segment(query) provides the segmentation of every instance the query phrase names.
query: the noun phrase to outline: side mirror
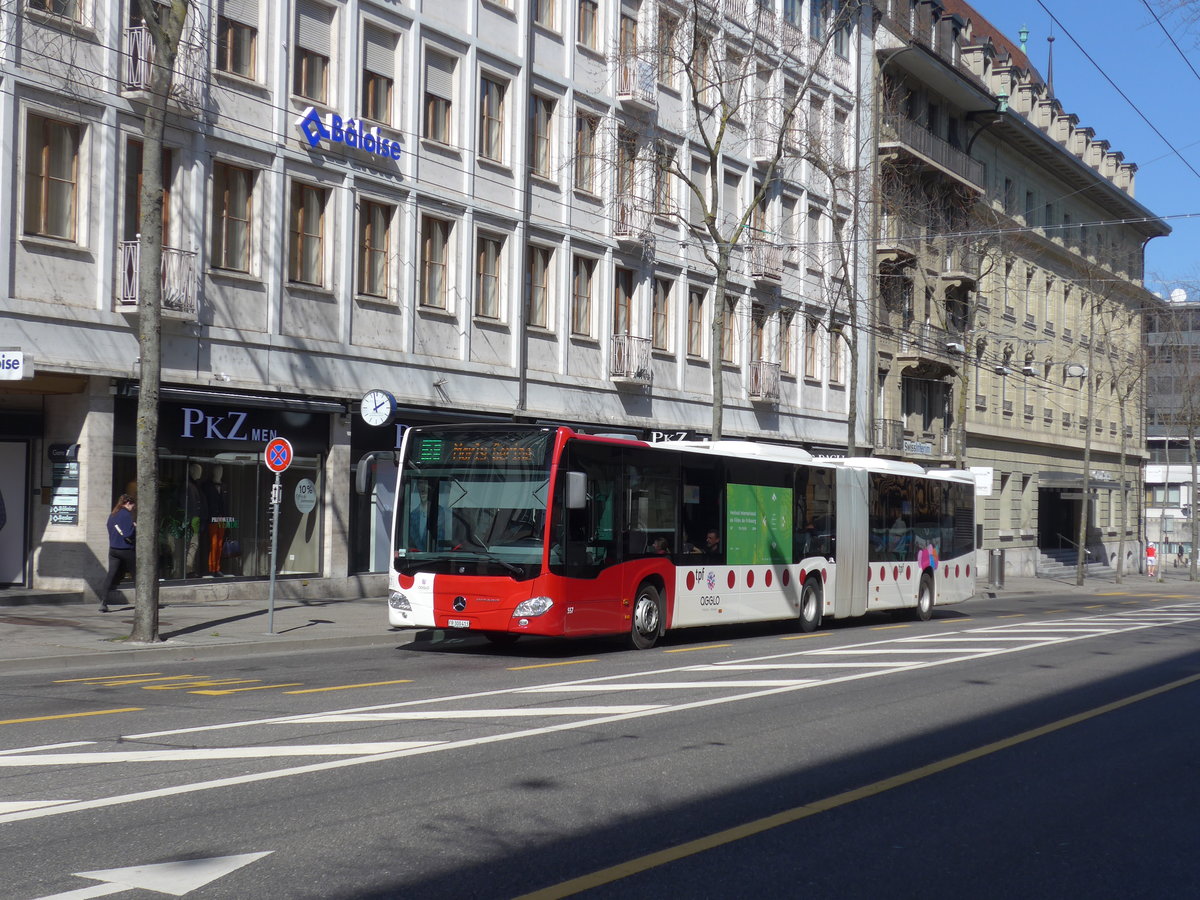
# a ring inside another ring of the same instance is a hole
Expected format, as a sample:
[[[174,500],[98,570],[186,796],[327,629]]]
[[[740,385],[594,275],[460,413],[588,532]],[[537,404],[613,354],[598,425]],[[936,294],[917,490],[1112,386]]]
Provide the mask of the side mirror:
[[[583,509],[586,505],[586,473],[570,471],[565,474],[566,480],[565,489],[566,505],[567,509]]]
[[[374,475],[376,463],[387,460],[397,465],[398,454],[394,451],[371,451],[362,456],[357,465],[355,475],[355,489],[357,494],[364,495],[370,494],[375,484]]]

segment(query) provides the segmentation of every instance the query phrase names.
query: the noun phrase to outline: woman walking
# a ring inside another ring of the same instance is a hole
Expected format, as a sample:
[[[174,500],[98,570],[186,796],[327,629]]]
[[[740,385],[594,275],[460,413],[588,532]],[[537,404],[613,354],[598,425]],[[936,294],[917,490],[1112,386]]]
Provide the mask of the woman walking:
[[[109,612],[107,601],[109,593],[116,587],[126,572],[135,573],[135,552],[134,548],[136,529],[133,513],[135,502],[128,494],[121,494],[107,521],[107,526],[109,537],[109,567],[105,585],[100,597],[101,601],[99,611],[103,613]]]

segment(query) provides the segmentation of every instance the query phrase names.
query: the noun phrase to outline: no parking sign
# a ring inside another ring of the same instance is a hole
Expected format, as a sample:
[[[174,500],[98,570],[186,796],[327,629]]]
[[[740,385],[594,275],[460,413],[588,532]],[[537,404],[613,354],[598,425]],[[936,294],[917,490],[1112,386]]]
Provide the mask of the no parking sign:
[[[265,464],[272,472],[281,473],[289,467],[294,457],[292,446],[290,442],[284,438],[276,437],[267,444],[264,453]]]

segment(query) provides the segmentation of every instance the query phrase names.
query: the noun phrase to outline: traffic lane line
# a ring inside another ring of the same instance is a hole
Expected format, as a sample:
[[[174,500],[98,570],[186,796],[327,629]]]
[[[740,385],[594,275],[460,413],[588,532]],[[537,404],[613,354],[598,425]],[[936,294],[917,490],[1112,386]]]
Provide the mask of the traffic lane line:
[[[99,681],[104,681],[122,678],[140,678],[160,675],[161,673],[155,672],[153,673],[141,673],[120,675],[91,676],[82,678],[62,679],[56,680],[52,683],[60,684],[65,683],[83,683]]]
[[[144,708],[130,707],[105,710],[98,710],[74,713],[51,715],[34,717],[0,720],[0,725],[28,723],[46,721],[84,717],[125,713],[139,711],[144,711]]]
[[[412,683],[412,679],[402,679],[398,680],[332,686],[317,688],[309,688],[298,690],[284,691],[285,694],[303,694],[333,691],[400,684]]]
[[[515,900],[557,900],[608,884],[751,837],[887,792],[1123,708],[1200,681],[1200,673],[1049,723],[918,768],[813,802],[796,807],[619,864],[520,896]]]
[[[581,659],[579,660],[571,660],[558,662],[535,664],[513,667],[508,667],[508,671],[517,671],[555,667],[587,663],[594,663],[598,661],[597,659]]]

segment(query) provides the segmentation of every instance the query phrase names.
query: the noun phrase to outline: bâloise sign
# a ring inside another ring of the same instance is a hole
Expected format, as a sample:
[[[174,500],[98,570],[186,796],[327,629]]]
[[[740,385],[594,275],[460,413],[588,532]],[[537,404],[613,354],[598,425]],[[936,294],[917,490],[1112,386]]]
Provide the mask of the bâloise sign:
[[[308,106],[294,124],[311,147],[318,148],[322,141],[332,144],[339,144],[382,158],[399,161],[402,150],[401,145],[395,140],[382,136],[377,126],[368,126],[360,119],[344,117],[334,113],[327,113],[323,119],[315,107]]]

